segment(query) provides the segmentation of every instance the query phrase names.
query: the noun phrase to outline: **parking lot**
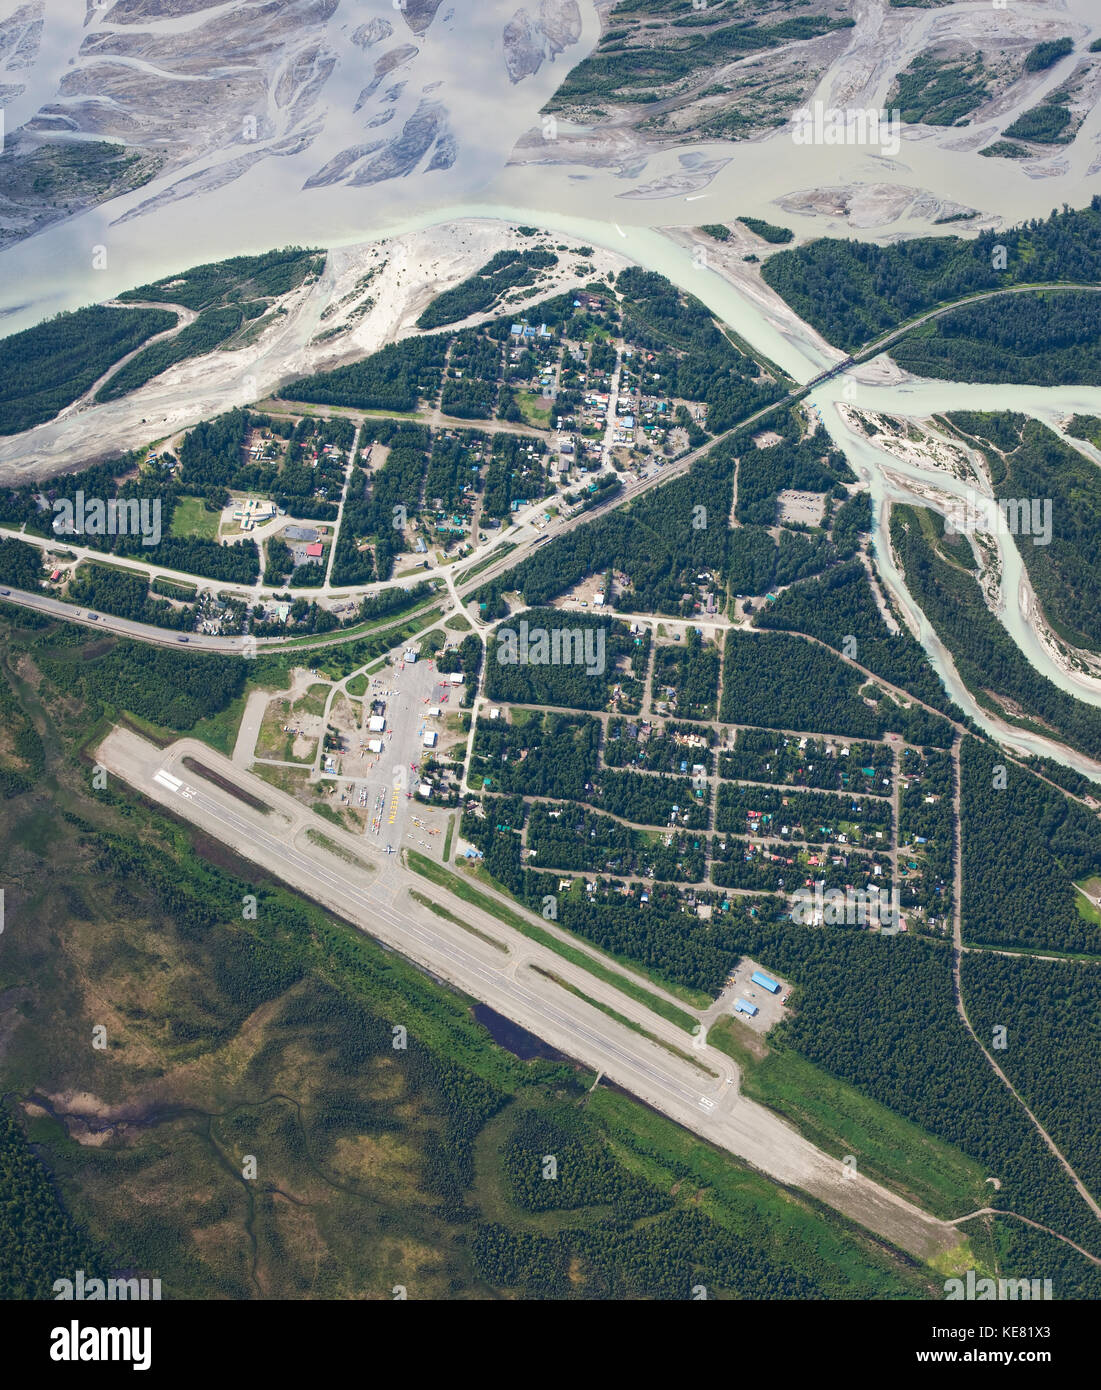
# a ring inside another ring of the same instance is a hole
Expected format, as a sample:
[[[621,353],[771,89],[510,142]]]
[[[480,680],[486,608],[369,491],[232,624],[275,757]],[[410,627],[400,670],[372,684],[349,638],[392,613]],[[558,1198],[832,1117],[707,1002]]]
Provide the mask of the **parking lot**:
[[[767,969],[754,960],[742,960],[731,976],[723,992],[729,1003],[729,1010],[743,1024],[761,1034],[768,1032],[784,1015],[784,1003],[792,987],[773,971]],[[755,971],[761,971],[782,986],[779,993],[773,994],[761,986],[752,982],[751,977]],[[744,1013],[734,1013],[734,1001],[738,997],[757,1007],[759,1012],[751,1018]]]
[[[456,697],[447,678],[441,678],[431,658],[408,661],[401,656],[374,676],[364,696],[362,718],[352,751],[341,758],[340,794],[366,818],[364,834],[376,849],[393,853],[404,845],[440,857],[447,813],[417,796],[422,762],[435,751],[424,747],[424,735],[433,731],[442,736],[444,719]],[[383,730],[369,729],[372,714],[385,721]],[[371,742],[382,743],[381,751],[371,751]],[[442,711],[438,718],[429,712],[436,707]]]

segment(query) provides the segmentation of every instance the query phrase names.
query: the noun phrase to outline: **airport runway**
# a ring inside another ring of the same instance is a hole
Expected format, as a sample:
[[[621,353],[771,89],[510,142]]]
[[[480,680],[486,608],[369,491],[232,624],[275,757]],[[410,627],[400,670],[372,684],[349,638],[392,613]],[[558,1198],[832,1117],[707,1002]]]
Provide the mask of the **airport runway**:
[[[233,848],[237,853],[447,981],[605,1076],[682,1125],[741,1158],[780,1184],[803,1190],[914,1255],[924,1259],[960,1243],[956,1230],[818,1150],[776,1115],[739,1094],[735,1063],[600,979],[401,865],[399,854],[373,853],[365,836],[349,834],[197,740],[181,740],[162,750],[129,730],[116,727],[97,749],[99,762],[140,792]],[[534,965],[559,977],[648,1031],[653,1037],[690,1054],[714,1076],[611,1018],[530,968]],[[411,887],[449,908],[458,919],[506,946],[507,954],[433,913],[410,896]],[[273,809],[265,815],[183,763],[188,756]],[[309,828],[356,855],[362,867],[344,861],[307,838]]]

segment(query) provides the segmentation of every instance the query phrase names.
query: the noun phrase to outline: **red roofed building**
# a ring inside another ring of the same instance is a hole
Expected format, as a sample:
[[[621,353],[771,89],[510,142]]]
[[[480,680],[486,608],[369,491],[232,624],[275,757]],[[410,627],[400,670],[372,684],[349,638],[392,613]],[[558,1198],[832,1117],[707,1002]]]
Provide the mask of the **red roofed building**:
[[[321,542],[316,542],[308,545],[305,552],[308,558],[312,559],[316,559],[321,557],[323,553],[323,546]]]

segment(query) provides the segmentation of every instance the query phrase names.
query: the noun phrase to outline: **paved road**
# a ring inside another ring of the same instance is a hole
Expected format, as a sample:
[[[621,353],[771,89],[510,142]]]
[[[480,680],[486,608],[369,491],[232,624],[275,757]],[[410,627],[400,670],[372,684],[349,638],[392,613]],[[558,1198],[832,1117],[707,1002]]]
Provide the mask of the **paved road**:
[[[684,1050],[688,1035],[636,1001],[478,909],[414,875],[393,857],[378,855],[376,869],[345,863],[306,839],[309,828],[345,846],[362,861],[369,850],[362,837],[349,835],[198,741],[183,739],[162,750],[129,730],[115,729],[97,749],[97,758],[109,771],[284,881],[607,1077],[680,1123],[740,1157],[782,1184],[802,1189],[922,1259],[958,1244],[953,1228],[861,1176],[846,1178],[844,1165],[814,1148],[779,1118],[738,1093],[736,1066],[723,1054],[703,1044],[691,1053],[713,1076],[664,1050],[659,1044],[619,1024],[530,968],[537,964],[643,1026],[652,1036]],[[183,765],[188,755],[273,807],[265,816]],[[458,918],[506,946],[506,955],[412,900],[411,887],[449,906]]]
[[[214,637],[196,634],[178,634],[166,629],[106,614],[101,614],[57,600],[44,594],[6,588],[0,588],[0,599],[63,619],[133,637],[153,644],[171,646],[179,645],[181,635],[188,638],[188,645],[198,649],[240,654],[250,649],[246,639],[241,637]]]

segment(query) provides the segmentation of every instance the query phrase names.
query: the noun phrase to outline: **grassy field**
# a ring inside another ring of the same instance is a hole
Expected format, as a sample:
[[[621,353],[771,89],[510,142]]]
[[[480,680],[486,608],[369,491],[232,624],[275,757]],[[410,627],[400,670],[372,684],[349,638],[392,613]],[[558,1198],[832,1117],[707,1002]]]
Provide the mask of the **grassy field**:
[[[179,498],[173,511],[170,534],[176,537],[193,537],[216,539],[218,535],[220,513],[207,510],[203,498],[184,496]]]
[[[636,1033],[680,1059],[687,1062],[703,1074],[716,1079],[719,1074],[685,1051],[669,1043],[653,1033],[637,1022],[621,1014],[610,1006],[588,995],[574,985],[555,974],[544,970],[536,966],[530,966],[536,973],[552,981],[558,986],[614,1020],[622,1026]]]
[[[304,695],[293,703],[292,712],[297,715],[306,715],[320,717],[324,714],[331,686],[323,683],[316,683],[308,688]]]
[[[533,391],[517,391],[514,397],[526,423],[535,428],[542,429],[549,429],[551,413],[551,405],[542,406],[538,404],[545,397],[537,396]]]
[[[1074,885],[1078,891],[1076,895],[1075,904],[1078,912],[1085,920],[1097,925],[1101,925],[1101,914],[1094,900],[1101,892],[1101,879],[1095,876],[1078,882]]]
[[[299,762],[304,767],[312,766],[317,746],[317,737],[302,738],[283,729],[294,726],[294,710],[286,700],[272,700],[267,707],[255,745],[256,758],[272,759],[284,762]],[[308,745],[296,756],[294,751],[295,743]]]
[[[770,1049],[753,1031],[732,1017],[723,1018],[708,1031],[708,1042],[731,1056],[741,1067],[740,1091],[786,1118],[817,1147],[840,1158],[855,1156],[859,1170],[937,1215],[951,1219],[983,1206],[990,1194],[982,1169],[971,1159],[792,1052]]]
[[[307,636],[280,643],[278,651],[284,651],[313,646],[324,652],[331,647],[338,647],[364,637],[383,634],[389,627],[395,630],[394,645],[401,639],[401,635],[406,629],[417,631],[422,626],[431,625],[426,620],[436,621],[442,614],[442,610],[421,605],[406,615],[390,615],[360,624],[323,637]]]
[[[470,933],[500,952],[507,953],[508,948],[503,944],[470,924],[463,921],[447,908],[415,890],[410,890],[410,895],[413,900],[426,907],[436,915]]]
[[[304,765],[300,768],[255,763],[251,769],[255,774],[271,785],[294,797],[308,785],[309,768]]]
[[[519,543],[506,543],[506,544],[495,547],[491,555],[485,557],[476,564],[463,571],[457,582],[464,583],[478,574],[517,548]]]
[[[345,847],[310,826],[307,831],[307,836],[311,842],[345,862],[373,872],[374,866]]]

